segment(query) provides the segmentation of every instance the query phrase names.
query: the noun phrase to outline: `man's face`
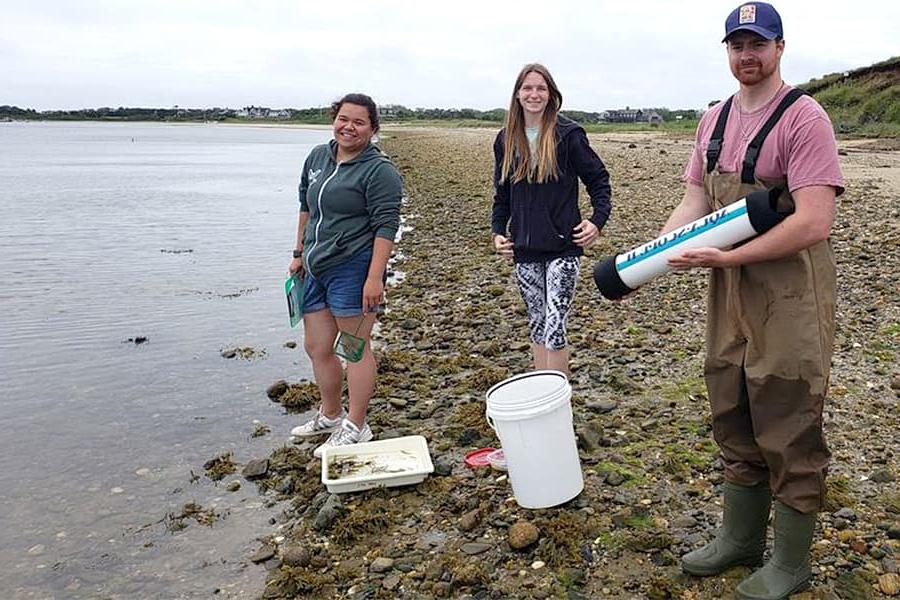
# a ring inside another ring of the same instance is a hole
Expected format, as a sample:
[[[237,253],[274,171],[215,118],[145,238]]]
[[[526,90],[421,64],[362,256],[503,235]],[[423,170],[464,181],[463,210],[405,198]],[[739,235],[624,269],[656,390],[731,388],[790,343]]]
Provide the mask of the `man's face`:
[[[743,85],[755,85],[773,75],[778,69],[784,48],[784,40],[768,40],[754,33],[747,31],[738,31],[729,37],[726,43],[730,68],[734,76]]]

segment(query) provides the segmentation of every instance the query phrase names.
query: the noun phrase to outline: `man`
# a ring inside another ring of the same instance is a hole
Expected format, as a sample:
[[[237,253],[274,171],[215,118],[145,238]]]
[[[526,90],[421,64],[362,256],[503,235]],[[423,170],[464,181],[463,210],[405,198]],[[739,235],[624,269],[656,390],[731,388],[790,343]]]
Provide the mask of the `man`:
[[[779,64],[785,48],[781,18],[770,4],[755,1],[740,6],[727,17],[724,41],[731,71],[740,84],[738,93],[711,109],[699,123],[694,152],[685,173],[686,193],[662,229],[665,233],[758,190],[769,190],[785,220],[765,234],[729,249],[702,248],[682,253],[668,262],[674,269],[710,268],[705,372],[715,435],[725,468],[723,525],[711,543],[682,557],[683,570],[701,576],[716,575],[736,565],[761,565],[771,502],[775,497],[774,548],[770,561],[738,585],[737,596],[746,599],[779,599],[806,587],[810,576],[809,553],[817,515],[824,501],[826,468],[830,457],[822,431],[822,409],[828,383],[834,330],[835,264],[828,238],[835,214],[835,197],[844,191],[832,126],[826,113],[811,97],[783,83]]]

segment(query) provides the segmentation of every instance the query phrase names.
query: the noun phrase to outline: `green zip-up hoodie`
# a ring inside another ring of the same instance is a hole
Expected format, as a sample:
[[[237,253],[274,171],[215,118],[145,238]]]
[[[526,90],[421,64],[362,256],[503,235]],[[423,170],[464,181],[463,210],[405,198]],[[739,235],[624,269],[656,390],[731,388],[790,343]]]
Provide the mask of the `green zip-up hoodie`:
[[[310,213],[303,240],[303,259],[306,270],[314,276],[342,263],[364,248],[373,246],[375,236],[393,241],[398,230],[402,187],[401,177],[390,159],[371,143],[352,160],[340,163],[336,159],[336,142],[332,140],[313,149],[305,161],[299,187],[300,211]]]

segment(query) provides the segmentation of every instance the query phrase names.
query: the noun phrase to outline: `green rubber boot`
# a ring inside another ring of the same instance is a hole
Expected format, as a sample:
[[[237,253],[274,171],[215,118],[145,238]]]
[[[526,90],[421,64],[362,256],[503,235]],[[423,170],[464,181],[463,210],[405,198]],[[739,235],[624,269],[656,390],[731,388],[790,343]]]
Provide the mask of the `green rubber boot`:
[[[736,589],[737,597],[742,600],[779,600],[808,588],[811,572],[809,561],[809,554],[816,523],[816,513],[807,514],[801,513],[779,502],[776,502],[774,527],[775,533],[774,550],[771,558],[766,565],[741,582]]]
[[[709,576],[716,575],[738,565],[757,566],[761,564],[766,540],[766,530],[771,504],[771,492],[766,483],[750,487],[724,482],[724,500],[723,523],[713,540],[706,546],[688,553],[682,557],[682,569],[687,573],[699,576]]]

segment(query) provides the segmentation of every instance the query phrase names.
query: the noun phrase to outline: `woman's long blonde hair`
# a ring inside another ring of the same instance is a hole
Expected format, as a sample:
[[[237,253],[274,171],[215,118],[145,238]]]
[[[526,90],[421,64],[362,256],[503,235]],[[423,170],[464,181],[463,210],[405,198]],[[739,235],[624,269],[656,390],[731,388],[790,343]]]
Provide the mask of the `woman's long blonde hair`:
[[[562,103],[562,96],[547,68],[536,62],[524,66],[516,79],[505,123],[504,153],[501,169],[501,181],[518,182],[524,180],[531,182],[544,183],[551,179],[557,179],[559,174],[556,153],[556,126],[557,116]],[[518,92],[522,85],[526,76],[532,72],[540,74],[546,82],[549,93],[548,103],[542,115],[540,131],[536,143],[535,159],[532,160],[531,149],[525,132],[524,111],[518,99]]]

